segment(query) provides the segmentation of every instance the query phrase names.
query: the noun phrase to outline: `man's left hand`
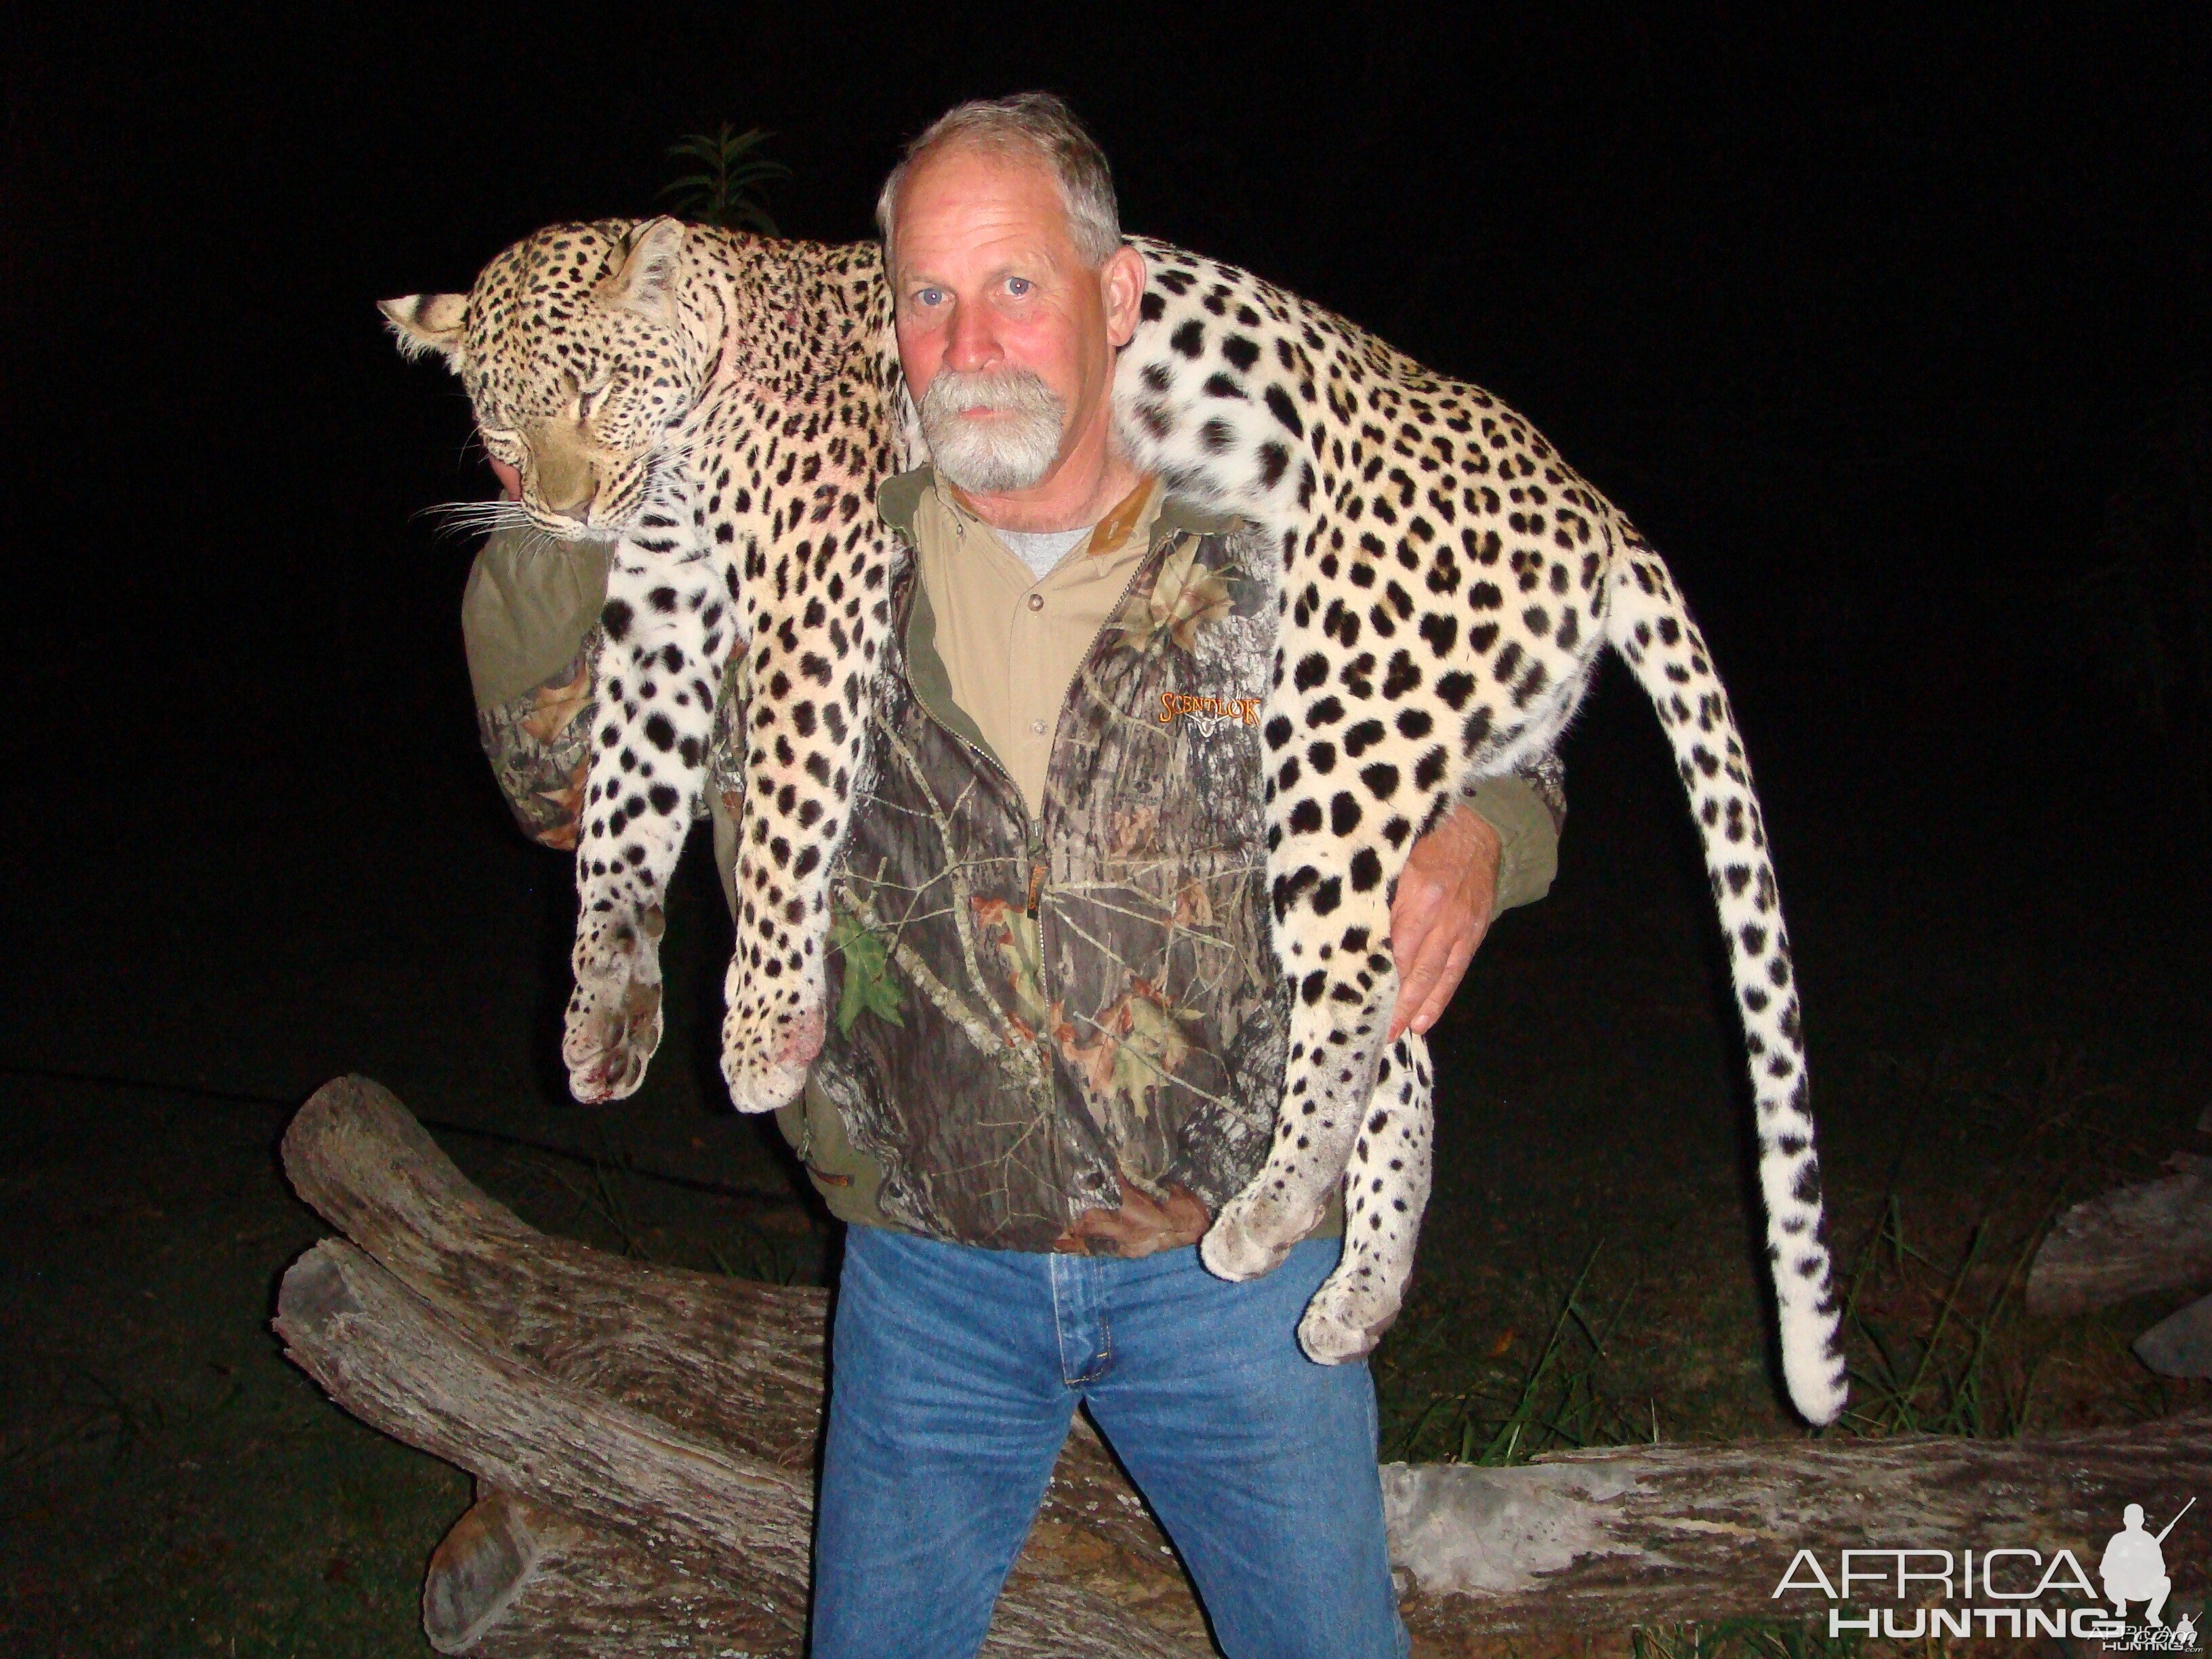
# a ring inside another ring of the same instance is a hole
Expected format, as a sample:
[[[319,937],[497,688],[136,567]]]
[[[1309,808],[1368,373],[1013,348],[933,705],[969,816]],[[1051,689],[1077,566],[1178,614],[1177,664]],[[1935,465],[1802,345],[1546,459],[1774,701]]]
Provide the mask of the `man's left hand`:
[[[1441,1015],[1455,991],[1492,919],[1502,846],[1498,831],[1465,804],[1458,804],[1412,848],[1391,907],[1391,944],[1401,983],[1389,1036],[1393,1042],[1407,1030],[1425,1034]]]

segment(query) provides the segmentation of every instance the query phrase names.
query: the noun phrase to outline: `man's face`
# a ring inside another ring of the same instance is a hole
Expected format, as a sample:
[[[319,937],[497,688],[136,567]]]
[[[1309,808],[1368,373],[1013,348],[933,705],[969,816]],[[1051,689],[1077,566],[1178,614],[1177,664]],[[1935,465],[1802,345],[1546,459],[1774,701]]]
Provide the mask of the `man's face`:
[[[1074,246],[1058,183],[1043,162],[955,146],[917,164],[902,190],[893,243],[896,334],[903,368],[915,395],[933,462],[951,482],[975,494],[1001,494],[1029,489],[1049,477],[1077,435],[1109,420],[1114,350],[1128,338],[1141,280],[1141,262],[1125,250],[1100,270],[1087,269]]]

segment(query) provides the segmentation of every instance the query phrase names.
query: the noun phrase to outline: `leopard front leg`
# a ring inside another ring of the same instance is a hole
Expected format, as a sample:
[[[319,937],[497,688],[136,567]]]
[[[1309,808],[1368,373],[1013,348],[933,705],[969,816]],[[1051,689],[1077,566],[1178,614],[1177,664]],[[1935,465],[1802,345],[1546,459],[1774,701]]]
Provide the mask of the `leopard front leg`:
[[[596,1104],[627,1097],[639,1088],[662,1030],[661,987],[657,953],[665,915],[659,904],[641,904],[627,895],[590,902],[580,914],[571,959],[574,981],[566,1014],[562,1054],[569,1073],[572,1095],[581,1103]]]
[[[662,1030],[662,987],[658,956],[666,886],[680,855],[702,786],[720,667],[732,629],[726,582],[710,557],[678,558],[665,512],[649,511],[612,556],[596,678],[600,697],[577,863],[580,913],[571,959],[575,980],[567,1013],[562,1052],[575,1099],[591,1104],[628,1097],[639,1087]]]
[[[1365,1356],[1396,1320],[1410,1275],[1422,1215],[1431,1188],[1433,1134],[1432,1080],[1425,1039],[1408,1031],[1377,1067],[1376,1085],[1352,1148],[1345,1178],[1345,1237],[1340,1262],[1313,1297],[1298,1327],[1299,1342],[1310,1358],[1321,1364],[1343,1364]]]
[[[842,535],[799,544],[772,581],[752,582],[746,754],[747,790],[733,883],[737,902],[736,945],[726,978],[722,1072],[733,1105],[743,1113],[773,1111],[798,1096],[826,1032],[825,968],[831,875],[863,782],[869,709],[873,706],[895,546],[873,514],[866,514]]]

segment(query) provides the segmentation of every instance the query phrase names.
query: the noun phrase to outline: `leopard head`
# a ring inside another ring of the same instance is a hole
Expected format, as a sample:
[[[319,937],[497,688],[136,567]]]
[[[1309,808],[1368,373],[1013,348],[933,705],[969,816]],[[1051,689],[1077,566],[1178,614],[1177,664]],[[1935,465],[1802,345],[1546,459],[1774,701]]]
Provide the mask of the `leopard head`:
[[[713,367],[715,349],[690,325],[682,305],[686,226],[665,217],[641,222],[618,221],[550,226],[508,247],[486,266],[468,294],[416,295],[379,304],[406,356],[439,352],[464,382],[485,449],[521,474],[523,506],[540,526],[562,537],[615,535],[636,515],[672,431],[696,404]]]

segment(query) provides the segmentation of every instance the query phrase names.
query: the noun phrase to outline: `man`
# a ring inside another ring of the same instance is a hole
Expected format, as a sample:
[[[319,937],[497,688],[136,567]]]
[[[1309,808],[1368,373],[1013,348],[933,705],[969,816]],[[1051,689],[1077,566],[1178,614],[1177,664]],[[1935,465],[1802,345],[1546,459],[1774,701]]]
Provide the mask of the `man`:
[[[878,204],[902,360],[935,465],[885,484],[878,510],[909,546],[875,723],[876,781],[854,815],[833,934],[833,1021],[805,1097],[779,1120],[848,1235],[833,1334],[832,1385],[816,1551],[816,1655],[975,1653],[1079,1401],[1085,1403],[1173,1536],[1230,1656],[1378,1656],[1405,1651],[1382,1536],[1372,1383],[1364,1365],[1316,1366],[1295,1346],[1297,1316],[1338,1256],[1340,1213],[1261,1280],[1231,1285],[1205,1273],[1194,1248],[1212,1214],[1264,1161],[1284,1072],[1287,992],[1267,942],[1263,775],[1256,712],[1269,683],[1277,608],[1261,543],[1137,474],[1112,439],[1113,362],[1138,321],[1145,268],[1121,240],[1106,161],[1057,100],[1033,95],[956,108],[910,145]],[[1491,782],[1415,845],[1392,908],[1393,947],[1404,981],[1393,1030],[1426,1030],[1442,1012],[1497,908],[1541,896],[1555,859],[1558,797],[1549,780]],[[507,701],[478,696],[495,762],[534,709],[577,696],[574,659],[539,649],[540,682],[508,673]],[[472,665],[519,606],[494,560],[471,583]]]

